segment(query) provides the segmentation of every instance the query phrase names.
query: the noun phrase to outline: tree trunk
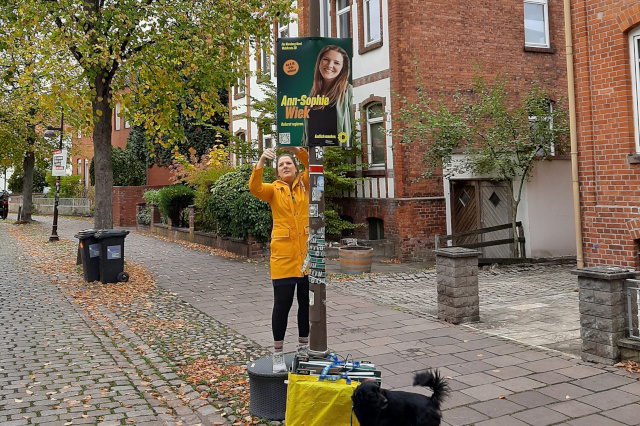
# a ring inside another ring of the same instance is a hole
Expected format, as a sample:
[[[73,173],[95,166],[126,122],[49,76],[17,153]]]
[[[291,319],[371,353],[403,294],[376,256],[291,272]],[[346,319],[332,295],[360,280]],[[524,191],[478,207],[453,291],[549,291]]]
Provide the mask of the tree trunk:
[[[109,102],[111,97],[109,80],[105,83],[105,78],[99,73],[94,82],[97,97],[93,99],[92,105],[93,115],[96,120],[93,131],[94,165],[95,187],[94,229],[113,229],[112,201],[113,175],[112,171],[111,154],[112,108]]]
[[[21,215],[17,220],[28,221],[32,221],[32,214],[31,216],[32,205],[33,174],[35,162],[35,157],[33,152],[31,149],[27,149],[24,157],[22,166],[23,170],[22,206]],[[27,147],[32,147],[35,142],[31,136],[27,142]]]
[[[513,250],[514,258],[516,258],[520,257],[519,252],[519,245],[516,222],[517,224],[517,209],[518,203],[515,203],[514,207],[512,210],[512,224],[513,246]]]

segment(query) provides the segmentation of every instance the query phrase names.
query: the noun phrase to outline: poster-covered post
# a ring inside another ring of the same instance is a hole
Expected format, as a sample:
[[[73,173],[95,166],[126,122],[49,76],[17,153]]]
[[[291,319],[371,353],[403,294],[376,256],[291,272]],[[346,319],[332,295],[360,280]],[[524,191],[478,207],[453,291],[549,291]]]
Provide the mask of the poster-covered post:
[[[279,38],[276,43],[277,67],[277,143],[278,147],[295,146],[302,147],[309,150],[309,236],[308,245],[310,308],[310,355],[321,357],[328,355],[326,319],[326,291],[324,194],[323,147],[327,146],[352,149],[352,96],[351,73],[352,39],[343,39],[311,37],[307,38]]]

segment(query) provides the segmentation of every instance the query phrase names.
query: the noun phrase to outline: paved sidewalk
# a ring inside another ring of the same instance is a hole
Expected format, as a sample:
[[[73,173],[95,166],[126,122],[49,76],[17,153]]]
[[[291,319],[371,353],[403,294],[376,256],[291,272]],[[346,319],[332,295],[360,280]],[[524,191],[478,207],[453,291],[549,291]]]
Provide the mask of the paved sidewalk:
[[[183,396],[173,391],[176,377],[169,365],[156,357],[153,366],[147,364],[136,348],[146,347],[146,357],[154,360],[154,353],[116,318],[106,313],[100,318],[89,318],[61,289],[49,283],[64,277],[43,275],[41,259],[32,259],[6,231],[10,225],[0,222],[0,424],[7,426],[32,424],[55,425],[88,424],[115,425],[125,424],[148,425],[187,425],[200,424],[202,420],[182,402]]]
[[[433,317],[433,273],[422,271],[391,276],[375,275],[354,281],[329,283],[327,301],[329,347],[340,354],[373,361],[382,372],[383,387],[419,391],[410,387],[413,372],[436,366],[447,376],[453,391],[451,397],[444,403],[444,425],[539,425],[565,423],[571,425],[597,425],[640,424],[640,383],[638,377],[612,367],[585,363],[568,354],[539,347],[575,341],[577,322],[569,316],[577,314],[577,295],[574,281],[566,276],[569,267],[536,267],[517,273],[513,269],[486,271],[481,274],[481,323],[473,326],[491,325],[484,331],[443,323]],[[159,239],[133,233],[126,238],[125,255],[127,260],[141,263],[153,273],[158,285],[222,324],[266,348],[271,346],[270,320],[272,297],[266,264],[222,258]],[[78,230],[91,227],[89,222],[61,218],[58,231],[60,237],[71,239]],[[294,349],[295,318],[293,309],[285,349]],[[555,329],[545,330],[545,318],[554,312],[558,315]],[[542,339],[549,333],[562,334],[550,343],[533,339],[533,331]],[[523,330],[508,334],[518,322]],[[512,340],[523,339],[536,347]],[[561,319],[568,329],[559,329]],[[506,337],[490,336],[489,331]],[[534,281],[545,274],[548,278]]]

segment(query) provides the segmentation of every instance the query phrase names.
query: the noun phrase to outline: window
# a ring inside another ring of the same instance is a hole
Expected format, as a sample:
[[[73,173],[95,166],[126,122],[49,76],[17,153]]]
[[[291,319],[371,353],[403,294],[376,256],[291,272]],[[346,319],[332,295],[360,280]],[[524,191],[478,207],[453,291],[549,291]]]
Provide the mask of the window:
[[[271,54],[269,50],[267,49],[261,49],[260,60],[260,70],[261,76],[270,76],[271,74]]]
[[[365,21],[364,30],[365,46],[381,40],[380,15],[380,0],[364,0],[364,15]]]
[[[114,127],[116,131],[119,131],[120,129],[120,105],[119,103],[115,105],[114,112]]]
[[[320,37],[331,37],[330,27],[331,29],[330,14],[330,7],[329,0],[321,0],[319,5],[320,9]]]
[[[338,38],[350,38],[350,0],[336,0],[336,29]]]
[[[236,137],[238,138],[238,142],[236,144],[236,154],[237,164],[239,165],[243,164],[248,163],[248,157],[249,155],[246,142],[246,135],[243,131],[236,133]]]
[[[384,224],[382,219],[376,218],[366,218],[367,222],[369,231],[369,240],[382,240],[384,237]]]
[[[353,237],[354,233],[354,229],[342,229],[341,232],[341,238],[344,238]],[[345,215],[341,215],[339,220],[353,224],[354,223],[354,219],[350,216]]]
[[[640,27],[629,34],[632,83],[633,107],[634,121],[635,149],[636,153],[640,153]]]
[[[239,97],[245,95],[245,84],[244,77],[238,77],[236,81],[236,85],[234,87],[234,93],[235,97]]]
[[[79,177],[82,173],[82,168],[81,170],[82,165],[82,161],[81,159],[77,159],[77,175],[79,175]]]
[[[366,108],[367,126],[367,143],[368,163],[373,166],[378,165],[384,165],[386,142],[385,144],[384,119],[384,113],[381,103],[375,103]]]
[[[544,100],[538,105],[530,105],[529,118],[529,138],[533,143],[541,146],[535,154],[540,156],[555,155],[555,147],[553,143],[553,137],[552,133],[553,129],[553,120],[552,116],[553,108],[553,103],[549,100]],[[546,151],[543,140],[552,140]]]
[[[127,116],[128,116],[128,111],[126,111],[125,114],[124,127],[125,129],[129,129],[131,127],[130,122]]]
[[[549,38],[548,11],[548,0],[524,0],[524,20],[525,46],[548,48],[550,47]]]
[[[278,19],[278,38],[284,38],[289,37],[289,30],[288,19],[283,19],[282,21]]]
[[[89,160],[87,159],[85,159],[84,164],[84,173],[85,187],[88,188],[89,188],[90,184],[89,167],[90,169]]]
[[[77,134],[77,139],[81,139],[82,138],[82,134],[80,129],[78,129]]]
[[[269,135],[269,137],[264,137],[264,149],[272,148],[272,139]]]

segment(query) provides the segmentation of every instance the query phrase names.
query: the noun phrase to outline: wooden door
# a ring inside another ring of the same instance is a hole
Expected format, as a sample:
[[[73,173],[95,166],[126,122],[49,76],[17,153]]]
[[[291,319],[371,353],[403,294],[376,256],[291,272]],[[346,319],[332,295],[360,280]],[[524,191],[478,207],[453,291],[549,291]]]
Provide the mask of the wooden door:
[[[480,227],[484,228],[511,223],[511,219],[512,205],[508,187],[504,182],[490,181],[479,181],[480,191]],[[509,258],[513,257],[513,244],[505,244],[503,245],[482,247],[483,257],[488,258]],[[484,242],[512,238],[512,232],[510,228],[505,230],[495,231],[482,234],[482,241]]]
[[[473,231],[479,228],[479,215],[477,191],[477,181],[455,181],[451,180],[451,192],[452,226],[453,235]],[[468,236],[469,237],[458,238],[453,241],[453,245],[457,245],[475,243],[479,241],[478,235]]]

